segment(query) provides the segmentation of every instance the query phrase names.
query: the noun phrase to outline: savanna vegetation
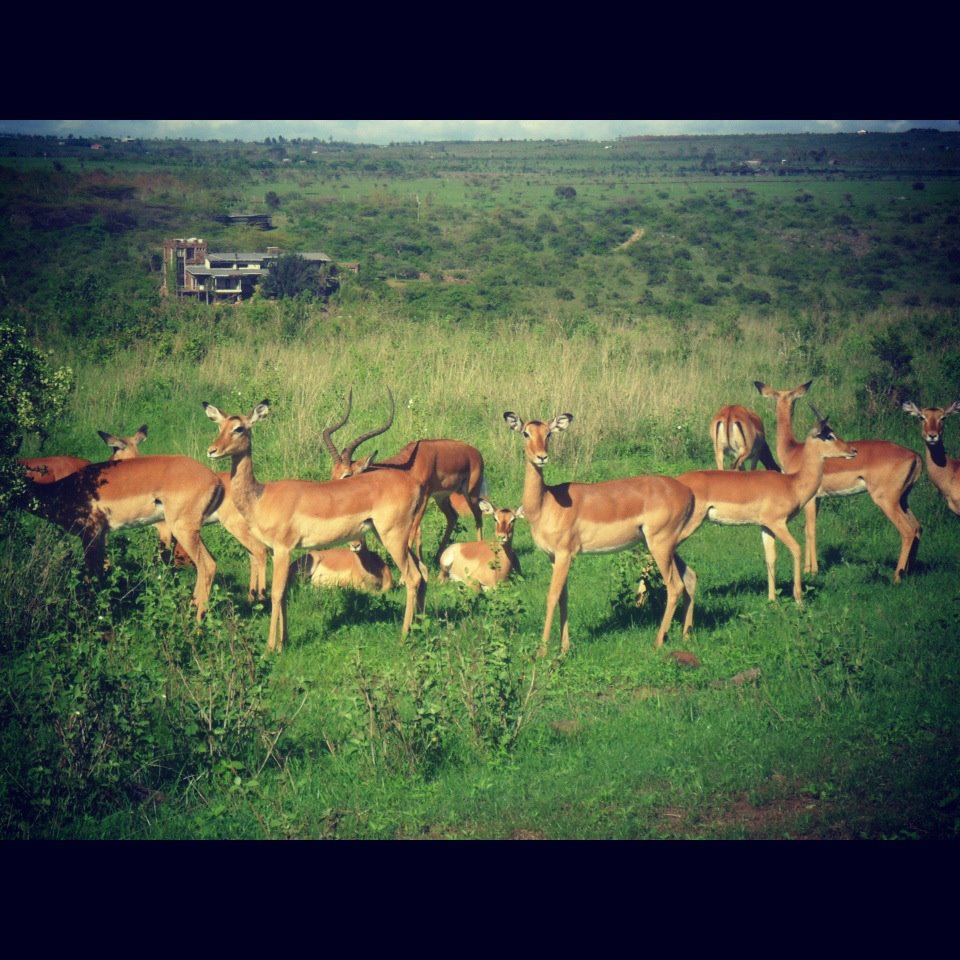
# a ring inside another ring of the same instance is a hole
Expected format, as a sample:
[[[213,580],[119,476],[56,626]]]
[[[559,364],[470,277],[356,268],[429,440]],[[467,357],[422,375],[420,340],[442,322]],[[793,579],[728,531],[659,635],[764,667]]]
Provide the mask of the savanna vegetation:
[[[257,478],[327,480],[331,466],[319,437],[353,393],[352,435],[384,422],[389,385],[398,403],[394,427],[373,444],[386,456],[416,437],[458,437],[482,450],[491,500],[518,507],[524,478],[521,443],[501,419],[507,409],[529,420],[571,411],[576,421],[552,446],[547,482],[599,480],[713,467],[708,421],[727,402],[758,410],[774,447],[774,412],[752,381],[788,388],[814,378],[811,397],[843,439],[888,439],[922,452],[918,423],[899,409],[904,399],[942,407],[956,399],[960,375],[960,138],[915,130],[899,135],[623,139],[608,143],[431,143],[368,147],[317,141],[179,142],[0,137],[0,385],[0,510],[0,835],[8,838],[181,837],[404,838],[640,838],[705,837],[956,838],[960,821],[960,607],[957,520],[924,475],[909,499],[924,531],[912,573],[891,585],[899,537],[867,496],[823,500],[818,521],[820,573],[804,577],[804,607],[790,599],[791,558],[779,549],[779,602],[769,604],[757,528],[704,526],[679,551],[699,576],[696,627],[685,642],[676,621],[662,650],[652,648],[664,593],[645,551],[577,558],[569,577],[572,653],[559,660],[556,626],[548,657],[536,659],[551,566],[520,519],[513,540],[524,574],[488,596],[430,579],[425,616],[401,642],[402,590],[372,595],[294,585],[289,598],[290,641],[280,656],[265,654],[269,607],[246,604],[247,554],[220,526],[202,534],[219,566],[208,614],[198,627],[189,608],[194,572],[164,565],[152,529],[111,535],[104,583],[85,582],[78,540],[21,510],[14,457],[62,453],[104,460],[98,429],[124,435],[148,423],[144,453],[180,453],[203,460],[214,433],[200,402],[247,414],[268,397],[272,416],[253,430]],[[262,290],[240,305],[212,306],[160,297],[163,239],[204,236],[212,250],[320,250],[360,271],[341,270],[337,289]],[[432,557],[443,520],[433,506],[424,518],[424,556]],[[271,213],[270,232],[226,222],[236,212]],[[959,424],[947,421],[946,450],[957,453]],[[813,415],[798,403],[795,428],[806,433]]]

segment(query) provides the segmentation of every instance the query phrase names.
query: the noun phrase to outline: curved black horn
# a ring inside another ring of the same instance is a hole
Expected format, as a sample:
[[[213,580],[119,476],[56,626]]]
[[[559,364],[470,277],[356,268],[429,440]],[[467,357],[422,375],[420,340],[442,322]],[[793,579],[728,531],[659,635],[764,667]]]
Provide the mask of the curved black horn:
[[[332,434],[344,426],[348,421],[352,406],[352,388],[348,394],[347,408],[343,419],[338,423],[323,430],[323,441],[335,463],[340,460],[341,454],[337,451],[332,439]]]
[[[388,386],[387,390],[390,403],[390,413],[387,422],[381,427],[358,437],[345,447],[340,455],[343,460],[348,462],[352,460],[353,454],[357,447],[364,442],[386,432],[392,425],[394,419],[395,409],[395,404],[393,394]]]
[[[828,421],[827,417],[823,416],[813,403],[808,401],[809,404],[817,419],[819,423],[824,423]]]

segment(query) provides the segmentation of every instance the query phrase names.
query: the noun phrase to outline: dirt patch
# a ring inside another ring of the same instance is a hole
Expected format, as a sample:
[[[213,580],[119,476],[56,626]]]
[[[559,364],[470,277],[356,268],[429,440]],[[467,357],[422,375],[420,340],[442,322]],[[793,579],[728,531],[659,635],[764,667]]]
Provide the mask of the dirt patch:
[[[616,247],[617,250],[623,250],[629,248],[634,243],[642,239],[645,234],[645,228],[637,228],[628,239]]]

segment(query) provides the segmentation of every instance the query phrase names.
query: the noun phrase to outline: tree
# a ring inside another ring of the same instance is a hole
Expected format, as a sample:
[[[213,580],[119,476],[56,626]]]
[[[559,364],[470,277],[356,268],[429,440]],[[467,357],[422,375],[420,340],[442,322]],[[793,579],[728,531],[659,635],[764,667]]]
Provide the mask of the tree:
[[[26,331],[21,324],[8,320],[0,320],[0,517],[5,515],[14,498],[23,489],[22,470],[16,459],[26,433],[36,433],[44,441],[53,423],[63,415],[72,383],[72,372],[69,367],[53,370],[44,355],[29,344]]]
[[[336,269],[331,265],[312,262],[297,254],[287,254],[279,257],[260,284],[262,295],[271,299],[281,299],[287,297],[294,297],[303,292],[308,292],[324,299],[337,289]]]

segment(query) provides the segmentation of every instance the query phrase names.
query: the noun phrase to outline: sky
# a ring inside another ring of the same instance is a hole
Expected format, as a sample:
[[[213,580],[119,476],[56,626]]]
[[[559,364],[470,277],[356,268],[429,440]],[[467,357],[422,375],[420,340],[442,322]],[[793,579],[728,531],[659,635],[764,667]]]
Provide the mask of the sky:
[[[855,132],[861,129],[877,132],[900,132],[916,127],[960,131],[959,120],[0,120],[0,134],[11,133],[112,137],[239,140],[262,140],[267,137],[308,138],[373,144],[449,140],[535,140],[552,139],[609,140],[632,135],[686,135],[764,133],[826,133]]]

